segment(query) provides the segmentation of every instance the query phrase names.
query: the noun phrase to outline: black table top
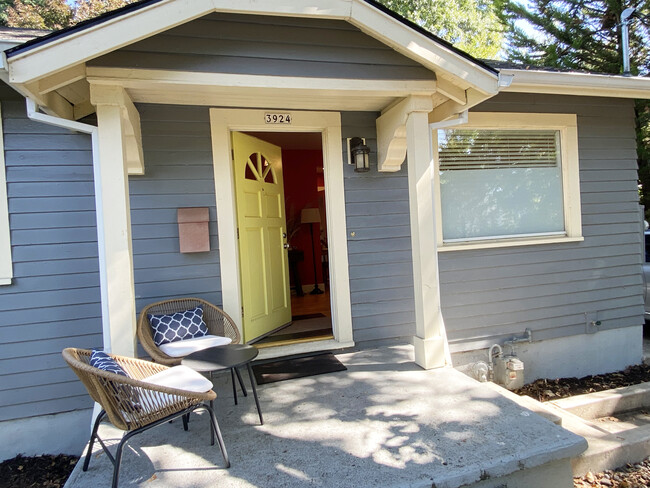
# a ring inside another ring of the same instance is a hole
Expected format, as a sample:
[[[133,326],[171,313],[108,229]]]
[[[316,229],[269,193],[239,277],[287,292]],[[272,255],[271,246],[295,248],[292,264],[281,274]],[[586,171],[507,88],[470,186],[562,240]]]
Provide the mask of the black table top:
[[[245,364],[256,358],[259,353],[258,349],[250,345],[232,344],[214,347],[195,352],[183,358],[181,364],[189,367],[199,372],[206,372],[227,369]]]

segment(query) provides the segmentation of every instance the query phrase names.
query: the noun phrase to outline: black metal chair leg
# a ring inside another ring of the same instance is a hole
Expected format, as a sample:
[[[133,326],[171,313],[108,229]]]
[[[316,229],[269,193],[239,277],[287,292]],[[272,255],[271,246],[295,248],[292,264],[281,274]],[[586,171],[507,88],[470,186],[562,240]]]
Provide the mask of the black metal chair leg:
[[[106,416],[106,412],[102,409],[95,420],[88,447],[85,460],[84,459],[83,472],[87,471],[89,464],[92,452],[94,441],[97,436],[97,432],[102,419]]]
[[[235,367],[232,369],[234,369],[238,379],[240,385],[244,396],[247,396],[247,390],[244,383],[239,370]]]
[[[204,405],[208,411],[210,415],[211,424],[212,428],[211,431],[216,434],[220,449],[223,457],[226,464],[226,468],[229,468],[231,465],[226,449],[220,429],[215,415],[212,406]]]
[[[213,446],[215,441],[215,437],[214,430],[215,429],[211,428],[211,446]],[[210,400],[209,405],[210,408],[213,412],[214,407],[214,403],[213,400]],[[210,421],[211,421],[212,424],[212,418]]]
[[[118,484],[119,475],[121,460],[123,449],[126,443],[135,432],[139,432],[139,430],[129,432],[124,436],[118,445],[115,456],[114,470],[113,475],[112,484],[112,488],[117,488]]]
[[[186,414],[182,416],[183,425],[184,431],[188,431],[188,426],[190,414]]]
[[[234,368],[231,368],[230,370],[231,374],[232,390],[233,388],[234,402],[236,406],[238,403],[236,387],[235,380],[234,372]]]
[[[264,424],[257,393],[256,389],[254,376],[252,370],[250,362],[246,364],[248,371],[252,389],[261,425],[263,425]]]

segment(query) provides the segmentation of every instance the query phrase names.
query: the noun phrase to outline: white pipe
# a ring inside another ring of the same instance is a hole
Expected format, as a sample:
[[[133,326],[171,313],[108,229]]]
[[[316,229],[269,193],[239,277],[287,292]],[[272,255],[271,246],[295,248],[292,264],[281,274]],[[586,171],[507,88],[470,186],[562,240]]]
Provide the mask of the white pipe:
[[[98,146],[98,128],[91,125],[69,120],[39,112],[37,104],[31,98],[26,98],[27,115],[30,120],[91,135],[91,145],[93,166],[96,220],[99,264],[100,292],[102,321],[103,345],[105,351],[111,352],[110,330],[108,306],[106,266],[104,223],[102,200],[101,174],[99,165]]]
[[[627,8],[622,12],[621,17],[621,30],[622,46],[623,68],[623,76],[631,76],[630,67],[629,38],[629,28],[630,18],[634,13],[636,8]]]
[[[430,123],[429,126],[430,130],[433,130],[466,124],[468,123],[468,109],[458,114],[458,117],[452,119],[439,122]]]

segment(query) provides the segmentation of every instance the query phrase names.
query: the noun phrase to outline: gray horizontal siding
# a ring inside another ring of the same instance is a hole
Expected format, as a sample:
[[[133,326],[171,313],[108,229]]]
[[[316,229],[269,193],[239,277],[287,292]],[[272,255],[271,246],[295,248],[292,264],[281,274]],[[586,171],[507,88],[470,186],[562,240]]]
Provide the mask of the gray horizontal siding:
[[[61,357],[61,350],[66,347],[102,347],[101,319],[92,163],[89,137],[27,120],[24,100],[3,84],[0,89],[2,109],[14,276],[13,284],[0,287],[0,421],[91,407],[91,399]]]
[[[641,261],[641,242],[637,188],[637,170],[632,101],[610,99],[520,94],[502,94],[476,108],[475,111],[551,113],[576,113],[578,117],[581,201],[584,242],[483,250],[447,252],[440,254],[440,276],[443,314],[452,350],[466,350],[483,347],[531,328],[535,340],[585,333],[585,313],[597,313],[603,330],[643,324]]]
[[[410,336],[415,333],[413,282],[408,199],[408,187],[406,164],[399,173],[377,173],[375,121],[378,113],[358,113],[342,113],[342,136],[346,138],[364,135],[370,148],[371,170],[366,173],[355,173],[352,166],[344,165],[344,179],[348,241],[348,251],[354,341],[363,341]]]
[[[91,66],[124,67],[186,71],[285,76],[368,79],[433,79],[433,73],[407,57],[403,56],[345,21],[226,14],[214,13],[126,47],[89,62]]]
[[[198,296],[218,305],[222,304],[216,217],[216,204],[208,108],[153,105],[138,105],[141,117],[145,166],[146,175],[129,177],[129,183],[134,261],[134,270],[136,305],[138,311],[150,303],[168,298],[188,296]],[[209,207],[211,252],[180,254],[179,249],[177,211],[181,207]]]

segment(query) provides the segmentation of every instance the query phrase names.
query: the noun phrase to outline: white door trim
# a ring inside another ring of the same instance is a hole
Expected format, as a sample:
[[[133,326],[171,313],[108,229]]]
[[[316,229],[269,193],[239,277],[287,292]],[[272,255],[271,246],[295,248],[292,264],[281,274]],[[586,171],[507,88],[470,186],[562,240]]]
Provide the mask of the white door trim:
[[[241,311],[242,305],[237,230],[236,205],[231,157],[232,152],[230,131],[320,132],[322,136],[330,275],[331,307],[334,341],[324,341],[263,349],[265,358],[294,353],[346,347],[353,345],[345,207],[340,113],[334,112],[292,111],[292,124],[265,124],[264,115],[269,111],[249,109],[223,109],[211,108],[210,114],[219,242],[223,308],[235,321],[238,327],[242,330]]]

